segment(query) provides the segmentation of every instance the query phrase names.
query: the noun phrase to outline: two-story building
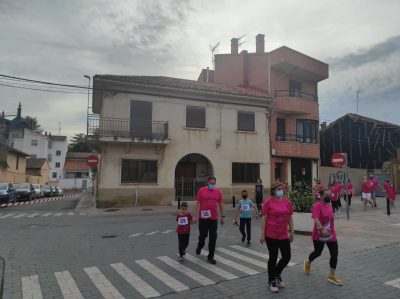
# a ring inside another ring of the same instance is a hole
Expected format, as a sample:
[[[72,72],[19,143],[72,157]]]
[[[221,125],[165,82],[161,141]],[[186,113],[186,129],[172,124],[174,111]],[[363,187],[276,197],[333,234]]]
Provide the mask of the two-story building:
[[[48,155],[47,159],[49,164],[50,170],[48,175],[48,179],[51,184],[58,184],[59,179],[63,178],[64,166],[68,149],[68,141],[66,136],[51,135],[51,133],[48,137]]]
[[[230,200],[232,195],[238,196],[243,188],[252,190],[256,180],[259,176],[269,188],[270,176],[270,144],[268,127],[269,119],[269,101],[265,93],[251,88],[244,88],[164,77],[95,75],[94,80],[92,109],[95,114],[89,117],[89,139],[98,146],[101,157],[98,169],[97,190],[98,207],[133,205],[169,204],[173,200],[179,198],[192,200],[197,189],[205,184],[208,176],[213,175],[217,176],[217,184],[226,200]]]
[[[271,148],[268,147],[268,152],[271,156],[270,172],[273,179],[280,178],[292,185],[295,180],[302,180],[311,183],[312,179],[318,177],[318,164],[320,152],[318,133],[319,121],[318,82],[328,78],[328,65],[313,58],[284,46],[266,53],[264,35],[260,34],[256,36],[256,53],[250,53],[246,51],[239,52],[239,41],[236,37],[231,40],[231,53],[215,55],[215,71],[203,70],[199,77],[200,81],[212,80],[216,83],[260,90],[272,99],[269,129]]]

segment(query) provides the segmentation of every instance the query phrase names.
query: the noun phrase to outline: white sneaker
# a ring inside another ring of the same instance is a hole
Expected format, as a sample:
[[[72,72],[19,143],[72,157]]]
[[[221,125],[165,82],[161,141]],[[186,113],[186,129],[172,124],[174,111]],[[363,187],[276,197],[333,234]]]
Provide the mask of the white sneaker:
[[[276,282],[277,287],[280,288],[284,288],[285,286],[280,275],[277,275]]]
[[[278,293],[279,291],[278,286],[277,288],[276,281],[274,280],[269,282],[268,283],[268,287],[272,293]]]

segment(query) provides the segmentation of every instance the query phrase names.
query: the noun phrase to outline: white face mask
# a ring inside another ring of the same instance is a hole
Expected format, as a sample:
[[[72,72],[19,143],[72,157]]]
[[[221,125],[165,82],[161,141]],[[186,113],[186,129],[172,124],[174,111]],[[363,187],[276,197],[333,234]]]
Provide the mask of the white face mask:
[[[284,193],[283,190],[278,190],[275,192],[277,197],[279,198],[283,197]]]

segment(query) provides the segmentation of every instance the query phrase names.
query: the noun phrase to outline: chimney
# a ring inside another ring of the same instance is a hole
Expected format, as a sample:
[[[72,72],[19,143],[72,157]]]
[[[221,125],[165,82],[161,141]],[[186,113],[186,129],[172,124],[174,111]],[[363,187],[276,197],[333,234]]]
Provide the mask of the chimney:
[[[327,122],[325,121],[326,122],[322,122],[321,125],[321,130],[323,130],[327,128]]]
[[[17,116],[20,117],[21,117],[21,113],[22,107],[20,102],[19,105],[19,106],[17,110]]]
[[[239,39],[237,38],[232,38],[231,41],[231,54],[238,54],[239,44]]]
[[[206,82],[209,83],[209,67],[207,67],[206,74]]]
[[[256,53],[264,53],[265,51],[265,42],[264,37],[266,36],[262,34],[258,34],[256,37]]]

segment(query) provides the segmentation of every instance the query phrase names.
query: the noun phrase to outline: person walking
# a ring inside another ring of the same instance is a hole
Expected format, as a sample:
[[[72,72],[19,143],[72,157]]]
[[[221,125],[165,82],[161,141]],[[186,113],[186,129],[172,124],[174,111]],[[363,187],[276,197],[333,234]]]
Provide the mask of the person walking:
[[[342,188],[341,188],[340,184],[335,181],[334,181],[330,188],[331,196],[332,196],[331,203],[335,214],[337,210],[338,212],[341,205],[340,202],[340,193]]]
[[[316,183],[313,187],[314,195],[314,199],[319,200],[320,197],[319,192],[320,191],[324,189],[324,187],[322,183],[321,184],[321,180],[318,179],[316,182]]]
[[[377,207],[376,200],[376,194],[379,187],[379,182],[375,179],[373,175],[370,175],[369,178],[369,182],[371,186],[371,197],[373,202],[373,206],[376,207]]]
[[[193,213],[193,221],[196,222],[196,217],[199,217],[199,239],[195,254],[200,255],[201,251],[205,244],[205,239],[209,236],[208,250],[209,250],[207,261],[212,264],[216,264],[214,257],[215,248],[216,246],[218,222],[218,208],[220,212],[220,224],[224,225],[224,213],[223,198],[221,192],[216,187],[216,178],[212,176],[208,178],[208,185],[199,189],[196,195],[196,202]]]
[[[348,199],[348,203],[350,207],[351,205],[351,201],[353,193],[353,186],[350,179],[348,179],[348,182],[343,184],[342,183],[342,188],[343,198],[346,203]],[[347,197],[346,194],[346,186],[347,188]]]
[[[262,210],[262,217],[260,223],[260,243],[263,244],[265,242],[267,246],[269,254],[268,265],[268,287],[272,293],[277,293],[284,285],[281,275],[283,270],[288,264],[291,258],[291,249],[290,244],[294,238],[294,230],[292,214],[293,214],[293,210],[291,202],[284,196],[284,185],[280,182],[276,181],[271,184],[271,196],[263,203]],[[280,251],[282,258],[277,262],[279,250]]]
[[[396,188],[395,188],[394,184],[391,184],[391,185],[388,190],[388,197],[390,204],[391,208],[394,208],[395,206],[395,202],[397,194]]]
[[[235,212],[234,220],[237,225],[237,217],[240,211],[240,220],[239,231],[241,232],[242,236],[241,242],[245,242],[247,236],[247,247],[250,247],[251,243],[251,227],[252,209],[254,209],[256,219],[257,217],[258,219],[258,215],[256,207],[250,199],[248,199],[248,195],[247,190],[243,190],[242,193],[242,198],[239,202],[239,204]],[[245,226],[246,228],[246,233],[245,230]]]
[[[262,203],[264,195],[263,195],[264,193],[262,181],[259,177],[256,182],[254,193],[255,193],[255,199],[257,207],[258,212],[259,214],[261,213]]]
[[[334,214],[333,209],[330,203],[332,198],[330,190],[320,190],[321,199],[313,205],[312,212],[312,217],[314,221],[314,228],[312,234],[312,238],[314,247],[314,251],[309,255],[308,259],[304,261],[304,273],[309,274],[311,270],[311,264],[316,258],[320,256],[326,243],[330,253],[330,273],[328,277],[328,281],[336,285],[342,285],[342,281],[336,276],[336,272],[338,253],[338,244],[334,224]]]
[[[372,188],[372,184],[368,181],[366,175],[365,177],[364,175],[363,180],[361,185],[362,191],[361,197],[363,202],[364,207],[364,211],[366,211],[367,203],[368,203],[372,206],[370,207],[374,207],[372,202],[371,199]]]
[[[177,223],[177,227],[176,231],[178,236],[178,248],[179,250],[178,259],[179,263],[184,261],[184,256],[186,252],[186,248],[187,248],[189,244],[190,232],[190,225],[193,224],[192,218],[191,214],[187,212],[188,208],[188,206],[187,202],[182,202],[180,205],[180,211],[177,215],[176,218]]]

